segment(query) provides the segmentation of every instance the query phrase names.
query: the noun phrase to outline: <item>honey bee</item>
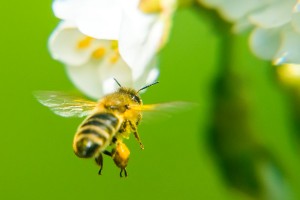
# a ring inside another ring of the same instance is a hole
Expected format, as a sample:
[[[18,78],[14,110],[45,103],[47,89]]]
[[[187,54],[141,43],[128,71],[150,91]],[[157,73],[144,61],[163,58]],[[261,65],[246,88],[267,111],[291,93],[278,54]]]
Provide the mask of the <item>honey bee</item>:
[[[164,107],[169,107],[170,103],[158,104],[153,104],[143,105],[139,92],[158,83],[157,81],[138,90],[130,88],[122,87],[120,83],[115,79],[114,79],[120,88],[115,92],[105,96],[97,102],[95,102],[80,98],[60,92],[51,92],[43,91],[34,93],[40,103],[50,108],[55,113],[64,117],[82,117],[87,116],[79,126],[75,135],[73,142],[73,149],[76,155],[81,158],[94,158],[100,169],[98,173],[101,174],[103,166],[103,154],[110,156],[113,160],[117,167],[121,169],[120,174],[121,178],[123,171],[126,178],[127,174],[126,168],[128,163],[130,152],[128,148],[123,141],[124,138],[128,139],[130,134],[133,133],[142,150],[144,147],[139,136],[137,128],[142,118],[142,112],[154,110]],[[112,150],[108,151],[108,146],[112,146]]]

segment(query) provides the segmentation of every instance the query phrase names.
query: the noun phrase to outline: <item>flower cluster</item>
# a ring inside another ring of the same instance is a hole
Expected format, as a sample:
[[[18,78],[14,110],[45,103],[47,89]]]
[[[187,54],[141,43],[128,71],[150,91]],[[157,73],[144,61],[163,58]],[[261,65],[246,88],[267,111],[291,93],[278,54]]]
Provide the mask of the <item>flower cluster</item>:
[[[53,0],[53,10],[55,15],[62,20],[49,39],[49,48],[53,57],[65,64],[67,73],[75,85],[88,96],[98,98],[116,89],[116,85],[112,79],[116,78],[124,86],[139,88],[154,81],[159,73],[157,66],[157,53],[166,42],[168,37],[173,15],[177,7],[193,2],[193,0],[74,0]],[[194,0],[207,7],[216,9],[222,17],[233,24],[233,32],[237,33],[251,29],[250,46],[254,54],[263,59],[270,60],[276,65],[289,64],[300,64],[300,0],[198,0]]]
[[[245,29],[254,27],[250,39],[250,46],[255,55],[263,59],[272,60],[275,65],[278,65],[286,63],[300,63],[300,1],[292,0],[216,0],[197,0],[206,6],[217,9],[221,16],[234,24],[233,31],[238,32],[245,30]]]
[[[57,59],[65,64],[67,73],[75,85],[83,92],[87,95],[93,98],[98,98],[105,94],[114,91],[116,86],[113,80],[114,77],[124,86],[139,88],[154,81],[157,77],[159,72],[157,68],[156,54],[165,42],[169,31],[171,17],[174,9],[169,9],[176,7],[175,1],[170,1],[164,0],[163,8],[160,12],[149,14],[142,12],[139,7],[139,0],[76,0],[55,0],[53,3],[53,10],[56,16],[62,20],[49,39],[49,48],[53,58]]]

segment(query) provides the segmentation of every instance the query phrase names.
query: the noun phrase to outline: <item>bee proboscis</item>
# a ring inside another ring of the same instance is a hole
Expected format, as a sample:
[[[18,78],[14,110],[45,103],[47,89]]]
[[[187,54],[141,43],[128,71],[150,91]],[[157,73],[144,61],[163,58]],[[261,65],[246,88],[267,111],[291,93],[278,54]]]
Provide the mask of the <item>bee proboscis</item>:
[[[123,141],[123,138],[129,138],[130,133],[133,133],[140,145],[140,149],[145,149],[140,139],[137,128],[142,118],[142,112],[145,111],[159,110],[162,108],[167,108],[171,105],[176,106],[177,102],[169,103],[143,105],[142,100],[139,95],[139,92],[153,85],[158,83],[158,82],[145,86],[138,90],[130,88],[123,87],[115,80],[119,87],[119,88],[116,92],[106,95],[97,102],[95,102],[74,96],[61,92],[42,91],[35,94],[40,103],[50,108],[55,114],[65,117],[86,117],[79,126],[73,140],[73,150],[78,157],[85,158],[95,158],[96,163],[100,166],[99,174],[101,174],[103,163],[103,154],[111,156],[117,167],[121,168],[120,176],[122,176],[123,171],[126,178],[127,174],[126,169],[130,153],[128,148]],[[107,150],[108,146],[112,147],[111,151]]]

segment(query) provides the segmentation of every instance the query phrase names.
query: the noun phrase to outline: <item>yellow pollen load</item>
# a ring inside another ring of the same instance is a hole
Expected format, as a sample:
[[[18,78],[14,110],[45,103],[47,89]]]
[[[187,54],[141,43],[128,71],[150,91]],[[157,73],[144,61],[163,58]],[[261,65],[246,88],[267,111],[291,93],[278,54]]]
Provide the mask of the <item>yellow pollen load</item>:
[[[105,48],[104,47],[101,47],[97,48],[97,49],[93,51],[92,56],[92,58],[99,59],[103,57],[105,53]]]
[[[128,158],[130,154],[130,152],[126,145],[124,143],[121,143],[117,144],[117,147],[120,158],[122,158],[124,160],[128,159]]]
[[[81,49],[86,48],[90,46],[93,39],[92,37],[87,36],[82,39],[78,41],[80,42],[77,43],[77,48]]]

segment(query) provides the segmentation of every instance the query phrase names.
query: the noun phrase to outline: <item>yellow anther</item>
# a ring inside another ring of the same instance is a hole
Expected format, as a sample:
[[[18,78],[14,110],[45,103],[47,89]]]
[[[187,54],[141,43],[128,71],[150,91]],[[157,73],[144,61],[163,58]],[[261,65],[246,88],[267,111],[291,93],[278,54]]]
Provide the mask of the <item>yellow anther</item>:
[[[82,48],[86,48],[90,46],[93,39],[92,37],[87,36],[85,37],[78,42],[77,44],[77,48],[82,49]]]
[[[113,50],[118,49],[118,41],[116,40],[112,40],[111,43],[111,47]]]
[[[104,56],[105,52],[105,48],[104,47],[101,47],[97,48],[97,49],[93,51],[92,56],[93,58],[98,59],[102,58]]]
[[[174,10],[177,8],[179,8],[189,6],[195,2],[195,0],[140,0],[139,6],[138,6],[141,11],[147,13],[154,13],[167,11],[168,13],[168,10]],[[197,0],[199,1],[201,0]]]
[[[119,59],[119,57],[120,57],[118,53],[114,53],[110,58],[110,60],[109,60],[111,64],[115,64]]]
[[[147,13],[151,13],[160,12],[162,9],[161,4],[161,0],[140,0],[139,7],[139,9],[143,12]]]
[[[114,49],[113,49],[115,53],[115,54],[119,54],[119,50],[120,49],[116,48]]]

